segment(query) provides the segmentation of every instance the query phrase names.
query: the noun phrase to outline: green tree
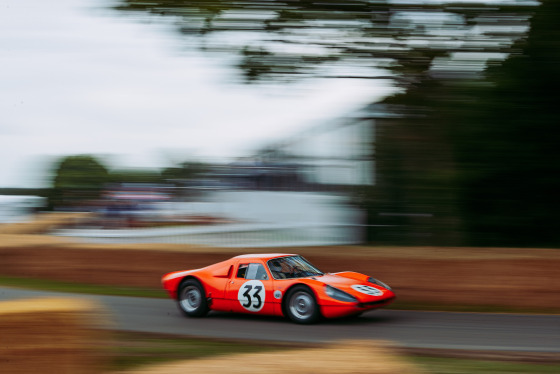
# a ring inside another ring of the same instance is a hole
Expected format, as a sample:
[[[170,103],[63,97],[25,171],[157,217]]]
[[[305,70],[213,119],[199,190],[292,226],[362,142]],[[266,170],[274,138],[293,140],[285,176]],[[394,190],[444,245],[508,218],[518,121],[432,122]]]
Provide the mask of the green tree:
[[[88,155],[78,155],[63,157],[54,168],[51,192],[48,198],[48,208],[55,209],[72,207],[84,202],[95,199],[99,197],[104,185],[109,181],[109,174],[105,166],[98,161],[95,157]]]
[[[163,170],[162,175],[163,180],[174,183],[181,183],[199,177],[209,170],[209,167],[203,163],[199,162],[189,161],[185,161],[173,167],[170,167]]]
[[[523,51],[513,56],[499,68],[490,69],[488,79],[491,85],[477,91],[477,101],[464,110],[464,124],[456,143],[458,160],[464,169],[465,181],[462,198],[464,212],[470,233],[471,243],[480,245],[533,246],[560,246],[558,234],[560,228],[557,213],[560,209],[560,154],[557,148],[560,143],[560,111],[557,106],[560,101],[560,26],[557,21],[560,14],[560,1],[545,0],[532,19],[532,27],[526,42],[518,47]]]
[[[433,214],[428,231],[434,243],[456,243],[486,246],[543,246],[556,247],[560,245],[557,233],[560,229],[556,215],[560,205],[557,193],[560,188],[560,155],[556,149],[560,141],[560,112],[557,107],[560,96],[557,92],[560,82],[560,27],[556,21],[560,13],[560,2],[546,1],[536,10],[528,37],[514,45],[512,56],[501,65],[490,68],[482,79],[434,79],[427,76],[403,94],[387,99],[386,103],[400,106],[405,115],[378,128],[377,157],[379,161],[379,183],[375,190],[378,210],[381,202],[391,212],[402,213],[427,211]],[[377,223],[393,223],[410,229],[403,236],[416,234],[423,229],[414,219],[402,215],[398,222],[383,220]]]

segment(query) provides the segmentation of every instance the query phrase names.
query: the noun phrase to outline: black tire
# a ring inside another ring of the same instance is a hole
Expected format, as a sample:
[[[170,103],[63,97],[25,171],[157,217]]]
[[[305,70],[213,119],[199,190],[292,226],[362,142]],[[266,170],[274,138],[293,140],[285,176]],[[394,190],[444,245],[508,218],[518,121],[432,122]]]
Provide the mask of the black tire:
[[[287,316],[294,322],[300,324],[312,324],[317,322],[320,317],[320,311],[313,292],[308,287],[302,286],[296,286],[289,290],[288,294],[286,295],[284,309]]]
[[[209,308],[204,289],[200,282],[194,279],[187,279],[180,284],[177,298],[178,306],[182,313],[190,317],[203,317],[209,312]]]

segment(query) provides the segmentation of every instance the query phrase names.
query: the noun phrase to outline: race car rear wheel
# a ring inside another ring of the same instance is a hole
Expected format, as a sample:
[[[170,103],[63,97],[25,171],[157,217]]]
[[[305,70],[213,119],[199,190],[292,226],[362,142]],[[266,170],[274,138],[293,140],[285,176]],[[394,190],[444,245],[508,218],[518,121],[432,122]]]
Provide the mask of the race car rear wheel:
[[[288,317],[294,322],[302,324],[311,324],[317,322],[320,316],[319,307],[311,290],[304,286],[296,286],[289,291],[286,297],[285,311]]]
[[[187,279],[180,284],[178,295],[178,304],[181,311],[186,315],[190,317],[201,317],[207,314],[209,310],[203,287],[196,279]]]

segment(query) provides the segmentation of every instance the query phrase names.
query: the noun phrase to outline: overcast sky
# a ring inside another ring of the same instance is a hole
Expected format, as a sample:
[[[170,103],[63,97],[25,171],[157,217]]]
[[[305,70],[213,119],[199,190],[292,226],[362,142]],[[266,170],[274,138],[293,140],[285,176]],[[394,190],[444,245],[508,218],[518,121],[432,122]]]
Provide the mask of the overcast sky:
[[[238,74],[229,61],[187,48],[172,26],[128,17],[103,7],[104,0],[0,0],[0,187],[36,187],[46,184],[45,168],[60,156],[87,153],[107,156],[112,166],[157,167],[191,158],[218,160],[245,155],[267,142],[287,137],[327,119],[335,118],[378,97],[386,96],[391,90],[388,81],[342,80],[306,81],[295,86],[261,87],[240,84]]]

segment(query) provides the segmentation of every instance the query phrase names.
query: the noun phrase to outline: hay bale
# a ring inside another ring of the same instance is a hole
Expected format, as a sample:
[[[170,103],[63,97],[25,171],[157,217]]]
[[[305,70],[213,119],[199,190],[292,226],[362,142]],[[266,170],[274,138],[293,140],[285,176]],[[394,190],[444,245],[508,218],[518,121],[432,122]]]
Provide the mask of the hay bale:
[[[29,221],[25,222],[8,223],[0,225],[0,234],[10,234],[14,235],[21,234],[42,234],[60,226],[67,226],[75,225],[88,220],[95,215],[85,212],[72,213],[62,213],[56,212],[54,213],[42,213],[34,215]]]
[[[82,373],[86,374],[102,372],[107,363],[101,350],[102,334],[99,329],[102,325],[103,316],[100,309],[92,302],[73,299],[57,298],[34,299],[0,302],[0,370],[1,374],[18,373],[30,373],[59,374]]]
[[[214,358],[177,362],[138,369],[127,373],[142,374],[173,374],[178,373],[217,374],[259,374],[263,373],[272,374],[332,374],[410,374],[421,373],[422,371],[399,356],[387,343],[367,341],[343,341],[326,347],[293,350],[268,353],[243,354]]]

